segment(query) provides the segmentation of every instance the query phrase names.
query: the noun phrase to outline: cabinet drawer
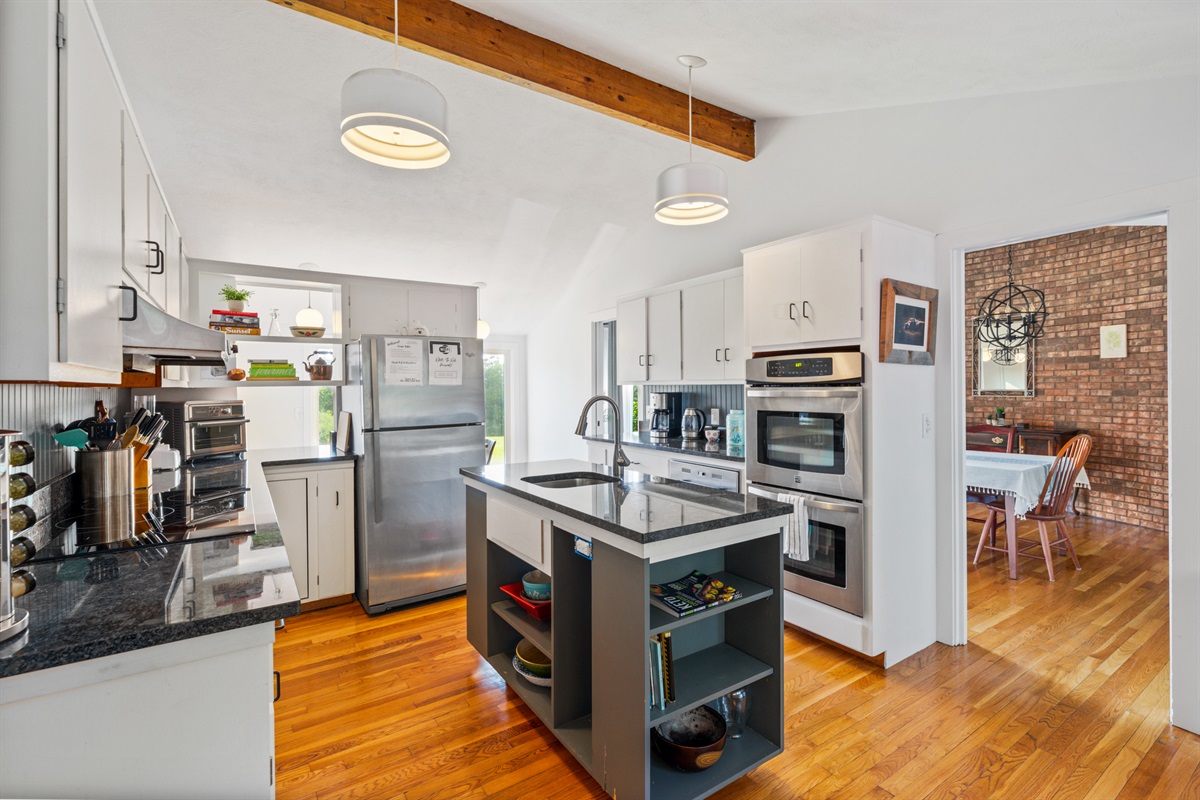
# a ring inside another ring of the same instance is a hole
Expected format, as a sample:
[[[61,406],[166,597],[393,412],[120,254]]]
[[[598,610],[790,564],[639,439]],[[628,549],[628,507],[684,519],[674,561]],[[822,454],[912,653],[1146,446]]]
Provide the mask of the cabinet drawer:
[[[487,505],[487,537],[534,565],[548,572],[543,544],[543,520],[537,516],[489,497]]]

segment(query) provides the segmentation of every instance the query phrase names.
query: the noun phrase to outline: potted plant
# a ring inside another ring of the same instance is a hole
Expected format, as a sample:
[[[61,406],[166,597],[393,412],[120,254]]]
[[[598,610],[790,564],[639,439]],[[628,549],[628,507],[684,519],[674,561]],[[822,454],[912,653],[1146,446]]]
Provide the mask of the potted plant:
[[[995,425],[1004,425],[1005,421],[1005,407],[997,407],[995,410]]]
[[[230,311],[239,312],[243,311],[247,300],[253,295],[253,291],[239,289],[227,283],[219,290],[219,294],[226,303],[227,307]]]

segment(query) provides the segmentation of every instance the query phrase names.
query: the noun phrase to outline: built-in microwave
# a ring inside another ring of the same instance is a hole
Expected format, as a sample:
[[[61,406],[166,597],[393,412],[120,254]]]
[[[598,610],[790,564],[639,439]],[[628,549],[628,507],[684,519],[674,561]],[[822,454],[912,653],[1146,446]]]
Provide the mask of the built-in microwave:
[[[180,452],[183,460],[187,462],[212,456],[246,452],[246,419],[244,415],[244,404],[240,401],[186,401],[158,403],[158,409],[169,422],[164,431],[164,440]]]
[[[747,362],[746,419],[746,448],[747,480],[785,490],[809,492],[860,501],[864,499],[862,357],[857,351],[753,358]]]

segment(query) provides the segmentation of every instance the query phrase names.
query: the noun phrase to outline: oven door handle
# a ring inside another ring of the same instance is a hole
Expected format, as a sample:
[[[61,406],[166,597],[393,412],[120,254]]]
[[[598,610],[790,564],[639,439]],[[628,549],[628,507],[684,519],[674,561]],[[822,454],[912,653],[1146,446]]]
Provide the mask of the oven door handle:
[[[774,499],[781,495],[788,497],[798,497],[802,499],[806,507],[830,511],[862,514],[862,508],[861,504],[847,503],[840,503],[817,499],[811,496],[788,492],[770,492],[759,489],[754,486],[747,487],[749,493],[770,499]]]
[[[194,496],[199,499],[218,499],[230,495],[251,492],[251,487],[232,487],[232,488],[201,490],[197,490],[193,492]]]
[[[233,418],[232,417],[218,420],[196,421],[190,421],[184,424],[191,426],[198,427],[209,427],[217,425],[245,424],[251,421],[248,419],[239,417]]]
[[[825,388],[821,389],[795,388],[780,388],[748,387],[746,393],[748,397],[780,398],[834,398],[838,397],[855,398],[860,396],[861,392],[860,387],[844,388]]]

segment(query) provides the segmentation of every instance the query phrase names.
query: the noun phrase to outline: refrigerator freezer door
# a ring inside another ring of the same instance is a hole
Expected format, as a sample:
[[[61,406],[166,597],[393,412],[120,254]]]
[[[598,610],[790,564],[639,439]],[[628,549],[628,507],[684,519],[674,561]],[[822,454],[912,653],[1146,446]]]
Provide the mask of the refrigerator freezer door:
[[[481,340],[438,337],[364,336],[362,341],[361,364],[361,384],[363,388],[363,426],[370,431],[427,426],[481,424],[484,418],[483,362],[483,344]],[[431,348],[437,350],[443,348],[450,354],[459,352],[460,383],[449,385],[431,385],[429,364]],[[393,367],[389,372],[387,357],[388,342],[396,340],[414,343],[418,356],[418,365],[411,372]],[[400,383],[419,374],[419,383]]]
[[[465,584],[465,491],[459,468],[484,464],[484,434],[482,425],[365,433],[359,531],[358,594],[360,602],[370,612],[456,590]]]

